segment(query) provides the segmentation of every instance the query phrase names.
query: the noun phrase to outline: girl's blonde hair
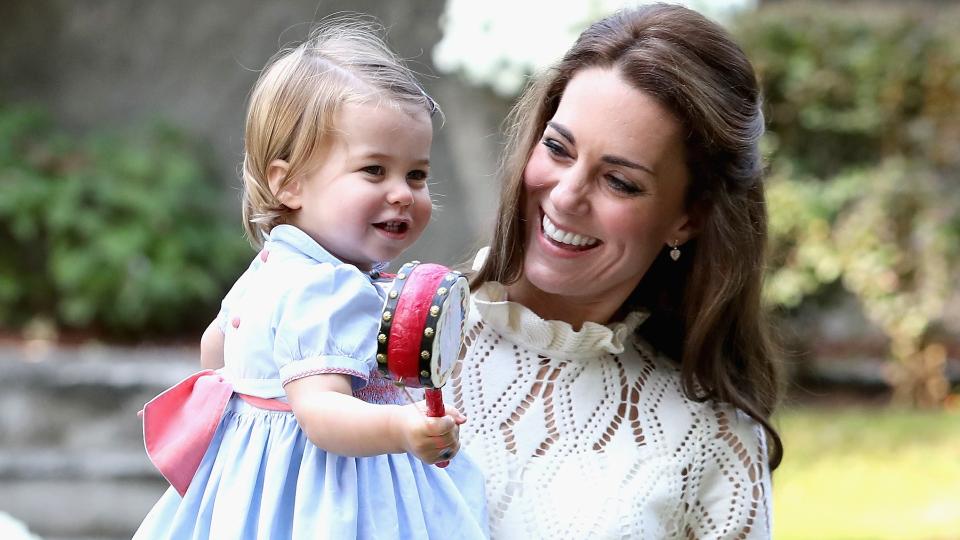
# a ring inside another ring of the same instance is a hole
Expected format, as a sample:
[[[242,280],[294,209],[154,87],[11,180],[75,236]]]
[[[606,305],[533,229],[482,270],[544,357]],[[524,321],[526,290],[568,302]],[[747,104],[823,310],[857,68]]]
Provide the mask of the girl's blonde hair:
[[[280,159],[290,164],[287,174],[280,184],[279,190],[315,165],[314,161],[334,130],[333,120],[341,105],[381,97],[393,106],[408,105],[424,108],[431,116],[439,112],[438,104],[422,89],[413,72],[385,43],[383,27],[370,18],[347,15],[328,19],[318,25],[304,42],[281,50],[269,61],[252,90],[246,118],[244,142],[242,214],[246,237],[255,248],[261,247],[265,236],[277,225],[285,222],[291,211],[278,200],[268,183],[268,169],[273,160]]]

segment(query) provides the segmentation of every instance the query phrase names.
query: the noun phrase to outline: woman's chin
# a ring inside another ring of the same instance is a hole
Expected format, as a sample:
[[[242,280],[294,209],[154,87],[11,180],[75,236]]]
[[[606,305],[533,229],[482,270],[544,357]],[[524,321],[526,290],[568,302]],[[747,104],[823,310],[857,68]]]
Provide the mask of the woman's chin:
[[[566,272],[562,272],[543,264],[527,263],[524,267],[524,279],[517,283],[530,288],[534,292],[544,293],[557,296],[579,296],[589,289],[589,283],[585,280],[572,276]]]

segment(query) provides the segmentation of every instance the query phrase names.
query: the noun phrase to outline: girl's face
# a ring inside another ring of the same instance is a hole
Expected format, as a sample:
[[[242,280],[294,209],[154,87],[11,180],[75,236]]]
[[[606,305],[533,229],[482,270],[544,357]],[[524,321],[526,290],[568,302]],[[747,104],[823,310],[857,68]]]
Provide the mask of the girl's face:
[[[319,158],[319,166],[300,180],[292,182],[278,196],[283,203],[295,210],[290,221],[341,260],[367,271],[376,263],[394,259],[419,238],[431,217],[432,205],[427,184],[432,131],[429,115],[424,111],[405,106],[374,102],[343,105],[335,118],[335,131],[326,150]]]
[[[556,112],[533,149],[524,172],[526,239],[523,278],[511,288],[511,295],[539,313],[572,322],[587,320],[605,322],[628,297],[664,246],[684,242],[693,234],[684,203],[687,178],[683,129],[671,113],[646,94],[626,84],[615,69],[588,68],[579,72],[569,81]]]

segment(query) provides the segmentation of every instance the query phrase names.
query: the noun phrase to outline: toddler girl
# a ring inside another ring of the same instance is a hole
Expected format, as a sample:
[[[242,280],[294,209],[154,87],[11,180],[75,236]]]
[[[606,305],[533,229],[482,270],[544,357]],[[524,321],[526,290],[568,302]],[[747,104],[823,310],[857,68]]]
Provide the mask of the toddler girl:
[[[467,456],[457,456],[446,469],[432,465],[455,456],[459,448],[458,425],[466,420],[451,406],[443,417],[431,418],[376,372],[377,331],[385,293],[374,283],[384,262],[395,258],[421,235],[433,210],[427,184],[435,104],[367,22],[341,20],[327,23],[301,46],[281,51],[264,70],[252,91],[245,129],[243,217],[248,237],[261,251],[224,299],[215,327],[223,333],[224,369],[199,373],[158,396],[143,411],[148,453],[173,486],[146,517],[135,538],[477,538],[486,536],[482,478]]]

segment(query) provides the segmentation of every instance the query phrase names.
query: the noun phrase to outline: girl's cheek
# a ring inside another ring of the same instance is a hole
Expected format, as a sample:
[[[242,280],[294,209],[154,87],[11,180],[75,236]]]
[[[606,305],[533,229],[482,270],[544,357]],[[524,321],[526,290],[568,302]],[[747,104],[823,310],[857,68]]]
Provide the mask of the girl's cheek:
[[[427,222],[432,217],[433,203],[428,191],[425,189],[420,192],[416,193],[414,201],[413,209],[416,221]]]

